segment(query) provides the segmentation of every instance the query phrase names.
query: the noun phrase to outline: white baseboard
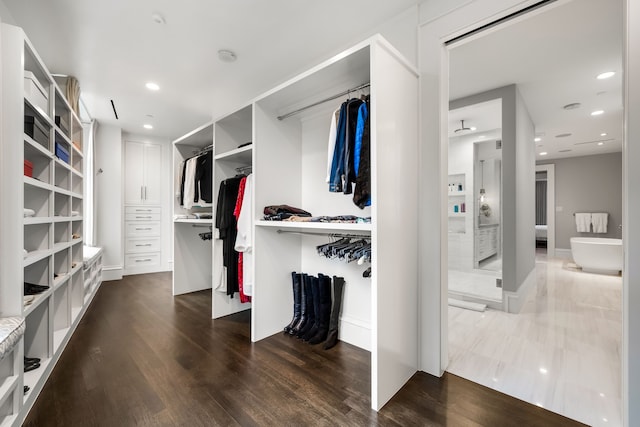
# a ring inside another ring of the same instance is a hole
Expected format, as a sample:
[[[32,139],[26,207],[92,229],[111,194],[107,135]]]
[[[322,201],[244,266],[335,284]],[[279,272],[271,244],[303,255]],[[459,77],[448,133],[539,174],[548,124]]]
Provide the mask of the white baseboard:
[[[102,280],[104,281],[121,280],[123,276],[123,270],[122,266],[102,266]]]
[[[559,259],[563,259],[572,260],[572,256],[571,249],[569,249],[555,248],[555,257]]]
[[[503,297],[504,311],[510,313],[516,314],[520,312],[530,291],[536,286],[536,269],[534,267],[521,284],[517,291],[513,292],[503,290]]]
[[[342,316],[339,325],[339,339],[350,344],[368,351],[371,351],[371,326],[370,324],[359,319],[345,316]]]

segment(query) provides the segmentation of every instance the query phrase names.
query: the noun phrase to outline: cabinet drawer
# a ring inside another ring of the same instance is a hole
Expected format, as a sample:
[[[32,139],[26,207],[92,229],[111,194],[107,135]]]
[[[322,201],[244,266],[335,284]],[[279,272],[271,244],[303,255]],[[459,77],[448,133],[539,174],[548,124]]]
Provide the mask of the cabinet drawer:
[[[126,222],[127,221],[160,221],[160,213],[127,213],[125,217]]]
[[[146,254],[131,254],[125,256],[125,268],[136,267],[141,267],[160,266],[160,253],[148,253]]]
[[[160,214],[161,212],[161,208],[159,207],[133,206],[126,206],[125,209],[125,214]]]
[[[159,237],[155,238],[127,238],[125,245],[125,252],[130,253],[153,252],[160,251],[160,238]]]
[[[126,236],[130,237],[160,236],[160,222],[148,222],[126,221]]]

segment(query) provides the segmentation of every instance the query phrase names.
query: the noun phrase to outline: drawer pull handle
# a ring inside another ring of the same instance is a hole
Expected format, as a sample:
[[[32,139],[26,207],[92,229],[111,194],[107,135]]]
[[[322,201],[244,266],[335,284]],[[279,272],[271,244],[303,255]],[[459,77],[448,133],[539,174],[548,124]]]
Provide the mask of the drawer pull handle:
[[[153,245],[151,244],[137,244],[134,246],[139,247],[144,247],[149,246],[149,247]]]
[[[136,216],[137,219],[150,219],[153,217],[151,216]]]
[[[151,212],[151,209],[136,209],[136,212]]]
[[[136,262],[148,262],[152,261],[152,259],[137,259]]]
[[[152,228],[136,228],[136,230],[141,231],[145,231],[145,230],[149,231],[147,230],[152,230]]]

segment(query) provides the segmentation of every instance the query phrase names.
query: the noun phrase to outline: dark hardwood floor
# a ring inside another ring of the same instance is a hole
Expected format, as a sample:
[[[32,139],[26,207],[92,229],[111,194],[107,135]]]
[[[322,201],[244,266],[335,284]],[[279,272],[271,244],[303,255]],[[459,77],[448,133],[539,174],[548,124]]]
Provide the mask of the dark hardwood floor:
[[[438,378],[418,372],[378,414],[370,409],[370,354],[343,342],[328,351],[279,334],[257,343],[250,343],[250,311],[216,320],[211,319],[211,290],[172,298],[170,272],[126,277],[122,281],[105,282],[78,327],[25,422],[29,426],[199,426],[228,425],[255,426],[314,425],[369,426],[568,426],[581,424],[450,374]]]

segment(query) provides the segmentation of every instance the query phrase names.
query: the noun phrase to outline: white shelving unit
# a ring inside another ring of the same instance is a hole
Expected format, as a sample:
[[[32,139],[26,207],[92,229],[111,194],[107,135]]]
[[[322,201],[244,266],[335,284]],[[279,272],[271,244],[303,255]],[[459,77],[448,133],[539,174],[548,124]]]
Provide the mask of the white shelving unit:
[[[196,130],[174,142],[174,169],[195,151],[214,143],[214,206],[221,181],[236,175],[241,167],[252,166],[254,179],[253,198],[253,259],[250,264],[256,273],[251,307],[251,340],[258,341],[281,331],[291,320],[293,309],[291,272],[322,273],[346,278],[344,301],[339,329],[341,340],[371,351],[371,400],[373,409],[379,410],[418,369],[418,315],[415,302],[418,296],[417,188],[418,130],[418,71],[380,36],[375,36],[328,60],[260,96],[246,106]],[[330,117],[347,96],[324,103],[282,120],[277,117],[366,83],[370,84],[371,185],[373,204],[361,211],[347,195],[329,192],[325,181]],[[215,262],[223,250],[216,239],[210,252],[210,244],[198,242],[197,233],[203,231],[202,222],[186,219],[174,220],[174,295],[215,286],[222,272]],[[371,238],[373,255],[371,278],[363,278],[364,267],[318,257],[315,246],[329,241],[325,235],[334,233],[357,234]],[[282,204],[300,207],[317,216],[353,215],[371,218],[371,223],[354,224],[336,223],[298,223],[263,221],[263,207]],[[213,318],[230,314],[250,307],[213,290]],[[174,214],[188,214],[175,202]]]
[[[14,350],[18,356],[16,369],[9,375],[6,369],[0,369],[0,384],[15,383],[11,393],[0,406],[0,425],[20,425],[33,404],[93,295],[83,299],[83,218],[83,176],[84,162],[82,154],[83,132],[80,120],[70,107],[59,88],[21,28],[2,24],[2,103],[0,189],[3,194],[12,194],[12,203],[4,203],[0,208],[0,254],[0,316],[21,316],[25,318],[26,330],[19,349]],[[31,98],[31,91],[26,87],[25,72],[31,72],[47,96],[44,103]],[[41,358],[40,367],[27,373],[23,372],[23,356]],[[47,286],[47,290],[37,295],[24,296],[24,282]],[[23,208],[35,211],[33,217],[24,217]],[[31,389],[23,395],[23,385],[28,385]],[[27,171],[27,160],[32,172]]]
[[[212,219],[199,219],[195,218],[175,219],[177,215],[191,215],[195,213],[212,213],[212,206],[203,207],[197,206],[187,210],[179,203],[180,188],[176,187],[174,191],[173,204],[174,261],[173,284],[173,295],[177,295],[212,288],[212,240],[204,241],[199,237],[199,233],[210,231],[212,226]],[[208,123],[173,142],[173,168],[174,174],[179,174],[184,161],[213,144],[213,123]]]
[[[371,400],[373,409],[380,409],[417,370],[417,305],[409,303],[417,298],[417,213],[418,101],[418,73],[402,56],[381,37],[375,36],[334,57],[264,94],[253,102],[254,219],[254,260],[255,278],[252,317],[252,341],[258,341],[280,331],[292,318],[293,302],[291,284],[291,271],[343,276],[346,282],[340,327],[340,339],[371,351]],[[282,120],[277,117],[366,83],[370,83],[370,125],[372,206],[360,210],[347,195],[329,192],[325,181],[330,117],[347,96],[324,103]],[[315,246],[329,241],[327,237],[283,232],[278,231],[298,231],[318,233],[352,233],[370,236],[373,254],[371,278],[363,278],[364,267],[318,257]],[[299,207],[317,216],[353,215],[371,218],[371,224],[275,223],[261,220],[263,207],[280,203]]]

